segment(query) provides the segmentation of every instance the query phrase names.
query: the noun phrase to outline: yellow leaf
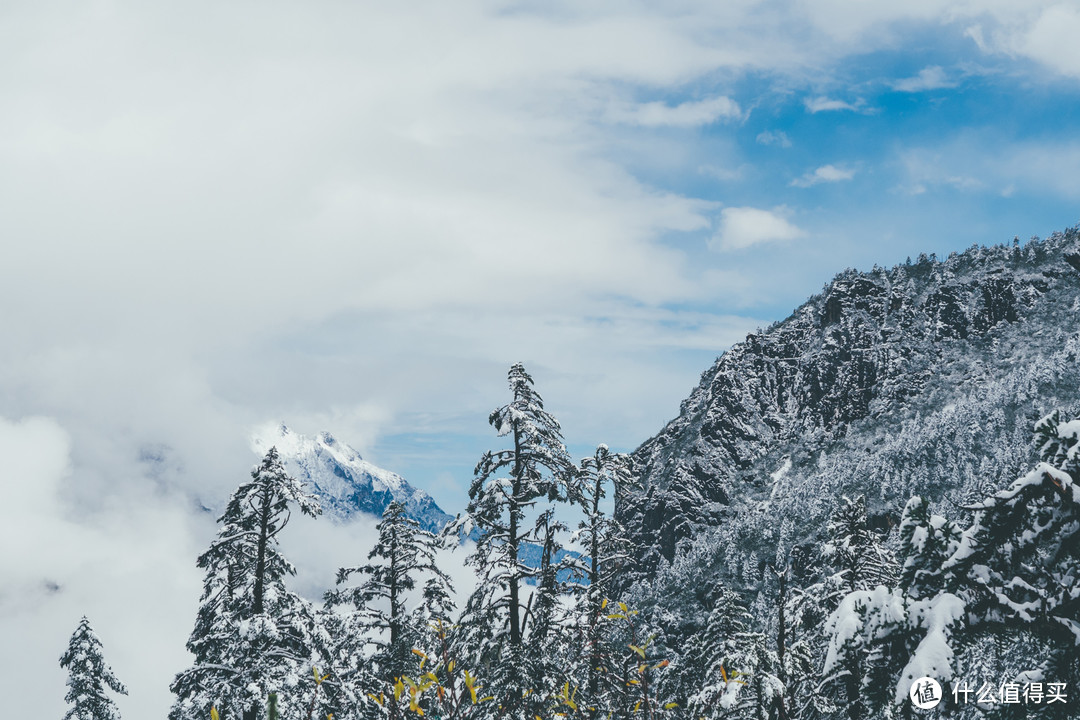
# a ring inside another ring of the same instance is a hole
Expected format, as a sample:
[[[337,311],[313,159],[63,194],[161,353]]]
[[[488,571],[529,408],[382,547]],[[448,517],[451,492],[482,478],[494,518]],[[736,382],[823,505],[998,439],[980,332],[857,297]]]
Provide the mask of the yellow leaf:
[[[620,601],[618,605],[623,612],[624,613],[628,612],[628,608],[626,604],[625,603]]]
[[[607,619],[617,619],[625,617],[623,614],[608,614],[610,615],[606,615]]]
[[[481,698],[479,701],[480,703],[493,700],[495,699],[494,696],[488,696]]]
[[[454,670],[455,666],[455,662],[454,660],[450,660],[448,664],[448,671],[452,673]]]
[[[638,701],[635,705],[633,709],[633,712],[638,712],[642,701]]]
[[[665,659],[653,667],[656,669],[658,669],[666,667],[670,664],[669,660]]]
[[[631,645],[627,646],[643,658],[645,657],[645,650],[637,646],[631,644]]]
[[[427,658],[426,654],[420,650],[416,648],[414,648],[410,651],[422,658]]]
[[[608,598],[603,598],[601,606],[601,610],[605,609],[608,604]]]
[[[368,696],[380,706],[380,707],[384,705],[384,696],[381,694],[378,696],[373,695],[375,694],[368,693]]]
[[[666,709],[671,709],[679,706],[677,702],[669,702],[663,706],[665,710]]]
[[[219,720],[219,715],[217,710],[216,707],[212,707],[210,712],[211,720]]]
[[[395,701],[400,700],[401,695],[404,689],[404,684],[400,678],[398,678],[394,686],[394,695]]]

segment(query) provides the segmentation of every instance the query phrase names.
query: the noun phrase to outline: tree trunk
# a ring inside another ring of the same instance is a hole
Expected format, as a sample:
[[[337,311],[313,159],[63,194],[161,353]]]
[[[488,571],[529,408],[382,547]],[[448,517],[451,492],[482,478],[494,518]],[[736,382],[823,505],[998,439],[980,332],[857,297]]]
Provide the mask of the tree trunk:
[[[518,536],[518,500],[521,490],[521,476],[522,472],[520,438],[519,430],[515,422],[514,429],[514,463],[512,483],[512,495],[509,505],[509,544],[514,568],[509,577],[509,605],[510,643],[513,648],[520,648],[522,641],[519,614],[520,603],[517,566],[520,540]]]
[[[265,483],[262,495],[262,505],[260,515],[260,529],[257,548],[257,560],[255,576],[253,611],[255,615],[264,613],[264,594],[266,566],[266,553],[268,541],[268,530],[271,507],[271,488],[269,483]]]
[[[590,708],[589,713],[590,720],[595,720],[599,712],[599,675],[598,668],[600,661],[599,634],[599,619],[601,599],[598,592],[599,566],[598,562],[599,548],[598,528],[599,500],[601,488],[601,474],[598,466],[596,485],[593,492],[591,552],[590,567],[590,593],[592,600],[590,611],[589,638],[589,669],[588,684]]]

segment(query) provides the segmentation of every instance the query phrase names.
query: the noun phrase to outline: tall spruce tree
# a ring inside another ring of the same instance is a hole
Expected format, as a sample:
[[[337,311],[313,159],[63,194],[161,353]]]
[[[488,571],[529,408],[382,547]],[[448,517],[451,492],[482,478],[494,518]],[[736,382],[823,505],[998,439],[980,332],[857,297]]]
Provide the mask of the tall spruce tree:
[[[300,684],[310,677],[317,649],[324,648],[327,639],[310,604],[285,588],[284,577],[295,574],[295,568],[278,550],[278,537],[290,519],[292,505],[311,517],[321,512],[317,499],[285,471],[275,448],[271,448],[251,473],[251,479],[236,489],[219,520],[218,537],[198,559],[198,567],[206,571],[201,604],[187,648],[195,657],[195,665],[177,675],[170,689],[178,696],[169,715],[170,720],[205,720],[214,706],[223,720],[258,720],[270,693],[278,693],[278,712],[283,720],[301,717]]]
[[[368,556],[371,563],[358,567],[339,569],[337,577],[339,587],[326,593],[327,606],[334,607],[349,603],[356,612],[347,634],[340,639],[340,654],[348,659],[346,680],[362,686],[365,693],[378,694],[404,676],[416,677],[419,660],[413,649],[423,645],[428,623],[438,620],[449,622],[451,584],[449,578],[437,565],[436,552],[440,542],[436,536],[422,529],[418,522],[407,516],[403,504],[395,501],[388,505],[377,527],[380,536]],[[408,608],[409,595],[417,588],[418,582],[424,582],[423,591],[415,609]],[[350,587],[341,587],[354,575],[360,576],[362,582]],[[365,646],[374,646],[373,654],[367,651]]]
[[[63,720],[120,720],[120,713],[106,691],[110,691],[127,696],[127,690],[104,660],[101,643],[84,615],[69,642],[68,650],[60,657],[60,665],[68,671],[68,691],[64,699],[71,705]]]
[[[828,540],[823,549],[823,555],[832,567],[833,573],[803,594],[803,599],[818,604],[819,608],[831,613],[822,638],[830,644],[819,643],[818,647],[825,651],[822,687],[840,702],[850,720],[860,720],[867,717],[867,689],[870,685],[875,665],[866,647],[865,636],[857,633],[838,634],[832,630],[851,627],[852,623],[841,623],[854,615],[864,622],[868,611],[866,603],[858,593],[881,595],[877,590],[888,592],[887,588],[895,583],[897,571],[895,559],[885,547],[882,537],[870,528],[864,496],[849,498],[844,496],[827,524]],[[868,627],[865,622],[859,627]]]
[[[467,603],[462,620],[461,652],[500,695],[490,706],[492,714],[507,717],[533,717],[541,699],[542,672],[538,648],[528,648],[530,630],[544,631],[544,622],[529,622],[530,610],[523,597],[526,584],[550,579],[550,563],[559,554],[549,517],[536,504],[577,498],[574,469],[564,446],[559,423],[547,412],[530,376],[519,362],[508,373],[511,401],[493,411],[488,420],[500,437],[508,437],[513,444],[509,449],[485,452],[476,467],[465,515],[450,526],[447,532],[471,534],[475,529],[476,549],[466,562],[475,567],[481,579]],[[542,547],[539,568],[521,561],[527,543]]]
[[[580,692],[581,704],[588,709],[589,717],[595,719],[601,712],[601,682],[605,679],[604,662],[611,653],[603,620],[604,601],[614,598],[618,574],[632,560],[631,543],[620,523],[604,511],[602,505],[610,490],[618,503],[631,490],[639,486],[632,472],[629,455],[611,452],[606,445],[599,445],[593,456],[581,459],[579,475],[580,503],[585,517],[579,524],[577,539],[586,555],[578,571],[585,581],[584,585],[578,585],[579,599],[577,613],[582,647],[576,663],[585,670],[576,674],[586,680]]]

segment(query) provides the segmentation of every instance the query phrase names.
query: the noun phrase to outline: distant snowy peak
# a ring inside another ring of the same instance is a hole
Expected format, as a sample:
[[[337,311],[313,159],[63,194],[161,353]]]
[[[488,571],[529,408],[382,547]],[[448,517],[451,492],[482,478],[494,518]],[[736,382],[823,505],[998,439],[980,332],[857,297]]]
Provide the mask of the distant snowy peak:
[[[409,516],[418,521],[424,529],[437,533],[451,519],[426,492],[413,487],[400,476],[363,460],[359,452],[325,432],[310,437],[294,432],[283,423],[257,432],[252,439],[252,448],[259,455],[265,454],[272,446],[276,448],[288,472],[294,477],[312,485],[323,504],[324,513],[335,520],[345,520],[361,512],[379,517],[390,502],[396,500],[404,505]]]

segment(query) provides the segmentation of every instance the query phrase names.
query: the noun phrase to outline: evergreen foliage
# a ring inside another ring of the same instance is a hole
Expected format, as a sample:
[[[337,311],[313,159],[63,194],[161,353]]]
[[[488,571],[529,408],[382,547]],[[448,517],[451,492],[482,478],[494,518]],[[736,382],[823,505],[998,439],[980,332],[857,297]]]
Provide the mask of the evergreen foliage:
[[[929,675],[945,683],[964,680],[963,670],[987,669],[982,661],[988,654],[995,658],[993,675],[1012,667],[1008,681],[1076,683],[1080,656],[1080,546],[1080,421],[1062,422],[1057,412],[1040,420],[1035,429],[1042,462],[1010,486],[967,508],[975,514],[969,527],[961,532],[952,521],[930,513],[927,501],[915,496],[906,506],[900,530],[901,544],[905,559],[897,587],[855,591],[847,595],[829,621],[831,637],[825,672],[840,671],[855,662],[877,670],[863,686],[865,702],[879,712],[893,712],[904,705],[913,680]],[[1048,717],[1069,717],[1072,711],[1066,702],[1024,709]],[[1004,638],[1011,638],[1010,648],[1001,652],[995,646]],[[1012,710],[1002,707],[994,711],[1006,717]]]
[[[127,696],[127,690],[104,660],[101,643],[84,615],[69,642],[68,650],[60,657],[60,666],[68,671],[66,702],[71,705],[63,720],[120,720],[120,714],[107,691]]]
[[[450,623],[453,610],[450,595],[452,588],[449,578],[437,565],[436,552],[441,542],[436,536],[422,529],[418,522],[408,517],[402,504],[391,501],[377,527],[379,537],[368,556],[371,563],[358,567],[340,569],[337,576],[337,588],[326,593],[328,607],[351,605],[355,613],[343,622],[336,653],[343,660],[340,669],[342,681],[356,683],[365,695],[383,692],[404,676],[416,677],[420,659],[414,649],[433,644],[431,625],[437,622]],[[408,600],[419,582],[424,582],[420,603],[410,611]],[[355,574],[363,581],[351,587],[341,587]],[[373,646],[373,652],[367,652],[367,646]]]
[[[508,374],[511,402],[494,410],[488,420],[500,437],[508,437],[513,444],[509,449],[486,452],[477,465],[465,515],[449,527],[449,533],[476,533],[476,551],[467,559],[481,577],[464,610],[459,650],[501,693],[493,710],[508,716],[532,718],[542,707],[539,689],[545,682],[548,669],[534,645],[549,633],[557,587],[558,527],[538,503],[575,500],[580,496],[573,467],[565,448],[559,424],[545,409],[532,380],[521,364],[512,365]],[[536,543],[543,548],[540,567],[533,568],[519,561],[524,543]],[[539,584],[530,601],[523,599],[525,585],[530,582]]]
[[[589,717],[595,719],[603,702],[600,682],[606,678],[609,684],[612,676],[601,671],[606,658],[613,654],[603,620],[603,602],[615,596],[621,573],[626,570],[633,557],[632,546],[620,523],[603,511],[602,504],[610,489],[618,502],[623,500],[628,492],[638,485],[632,473],[629,455],[611,452],[606,445],[599,445],[593,456],[581,459],[579,475],[580,504],[585,516],[578,526],[577,541],[587,554],[578,572],[585,579],[585,584],[576,586],[578,593],[577,622],[579,629],[579,654],[574,659],[581,675],[581,667],[586,681],[580,692],[581,704],[589,708]]]
[[[295,567],[278,551],[278,536],[291,518],[291,506],[297,506],[302,513],[313,516],[319,513],[319,502],[285,472],[275,448],[271,448],[251,473],[251,479],[235,490],[221,518],[216,541],[198,558],[198,567],[206,571],[200,608],[187,647],[195,657],[194,665],[177,676],[171,687],[177,696],[169,720],[204,720],[215,707],[222,720],[257,720],[270,692],[280,692],[279,712],[284,720],[298,719],[302,711],[298,689],[327,650],[328,638],[312,605],[284,587],[284,577],[295,574]]]

